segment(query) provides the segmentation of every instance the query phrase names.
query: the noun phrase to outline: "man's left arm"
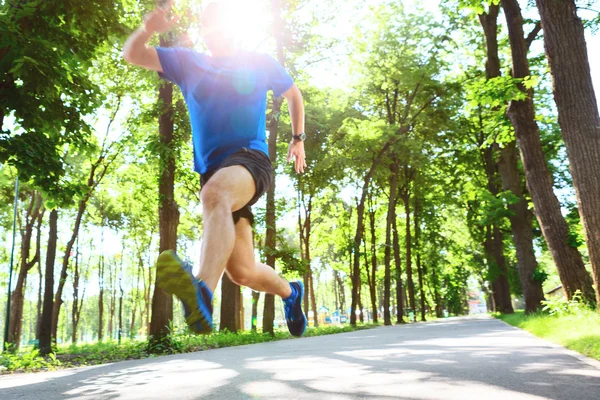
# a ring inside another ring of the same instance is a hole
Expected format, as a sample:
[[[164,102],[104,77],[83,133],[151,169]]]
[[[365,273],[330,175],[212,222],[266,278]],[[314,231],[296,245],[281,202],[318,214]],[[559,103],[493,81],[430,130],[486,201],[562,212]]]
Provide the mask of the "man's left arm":
[[[298,87],[294,84],[282,95],[288,100],[288,106],[292,127],[292,133],[294,136],[304,134],[305,130],[305,117],[303,99],[302,95]],[[292,138],[288,149],[287,162],[289,163],[293,157],[295,164],[295,169],[297,173],[304,172],[304,169],[307,168],[306,159],[303,140],[300,140]]]

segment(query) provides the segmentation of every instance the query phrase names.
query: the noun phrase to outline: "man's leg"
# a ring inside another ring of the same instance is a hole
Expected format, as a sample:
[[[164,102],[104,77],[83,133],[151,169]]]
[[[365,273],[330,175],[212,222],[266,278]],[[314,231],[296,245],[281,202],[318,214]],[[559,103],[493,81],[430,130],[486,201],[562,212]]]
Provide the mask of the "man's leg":
[[[236,231],[232,216],[233,212],[242,208],[254,197],[256,189],[253,177],[245,167],[236,165],[218,170],[203,187],[201,193],[201,198],[203,206],[203,217],[204,227],[199,277],[213,293],[233,251],[236,238]]]
[[[226,265],[226,272],[232,281],[241,286],[248,287],[256,291],[277,295],[285,299],[291,295],[292,291],[288,282],[277,274],[274,269],[267,265],[262,263],[255,262],[252,228],[249,222],[246,218],[241,218],[235,226],[235,243],[233,251]]]

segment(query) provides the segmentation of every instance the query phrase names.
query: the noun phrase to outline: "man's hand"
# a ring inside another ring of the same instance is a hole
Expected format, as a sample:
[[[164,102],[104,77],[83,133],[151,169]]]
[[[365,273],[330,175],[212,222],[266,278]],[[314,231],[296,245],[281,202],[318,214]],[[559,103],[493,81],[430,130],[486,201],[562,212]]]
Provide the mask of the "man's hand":
[[[300,141],[292,140],[288,149],[287,162],[290,163],[294,157],[295,169],[297,173],[303,173],[305,168],[307,168],[305,152],[304,147],[304,142]]]
[[[170,12],[173,4],[173,0],[170,0],[165,6],[156,8],[156,9],[144,17],[144,27],[147,32],[165,33],[169,31],[178,23],[179,19],[178,17],[173,17],[173,18],[168,15]]]

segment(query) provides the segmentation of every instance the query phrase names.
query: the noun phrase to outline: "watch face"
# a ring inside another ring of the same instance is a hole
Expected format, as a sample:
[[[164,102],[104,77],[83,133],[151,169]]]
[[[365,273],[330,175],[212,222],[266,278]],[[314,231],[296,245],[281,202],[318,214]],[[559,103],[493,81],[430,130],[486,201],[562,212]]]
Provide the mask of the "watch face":
[[[304,141],[306,139],[306,135],[307,134],[303,133],[299,135],[300,140]]]

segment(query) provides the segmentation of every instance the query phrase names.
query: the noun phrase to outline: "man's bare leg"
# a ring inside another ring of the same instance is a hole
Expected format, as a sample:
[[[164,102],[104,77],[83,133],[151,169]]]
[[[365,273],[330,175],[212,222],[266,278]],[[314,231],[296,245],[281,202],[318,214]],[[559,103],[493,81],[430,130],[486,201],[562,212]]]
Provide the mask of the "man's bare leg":
[[[232,281],[241,286],[248,287],[256,291],[277,295],[285,299],[289,297],[292,293],[289,283],[278,275],[273,268],[263,263],[255,262],[254,257],[254,249],[252,231],[252,227],[247,219],[241,218],[235,226],[235,245],[226,266],[226,271]]]
[[[232,212],[239,210],[251,200],[255,193],[255,185],[253,177],[247,169],[241,166],[232,166],[218,170],[203,187],[201,193],[203,208],[203,217],[204,227],[203,242],[201,251],[200,270],[198,277],[207,285],[211,292],[215,290],[234,248],[236,237],[235,227],[232,216]]]

